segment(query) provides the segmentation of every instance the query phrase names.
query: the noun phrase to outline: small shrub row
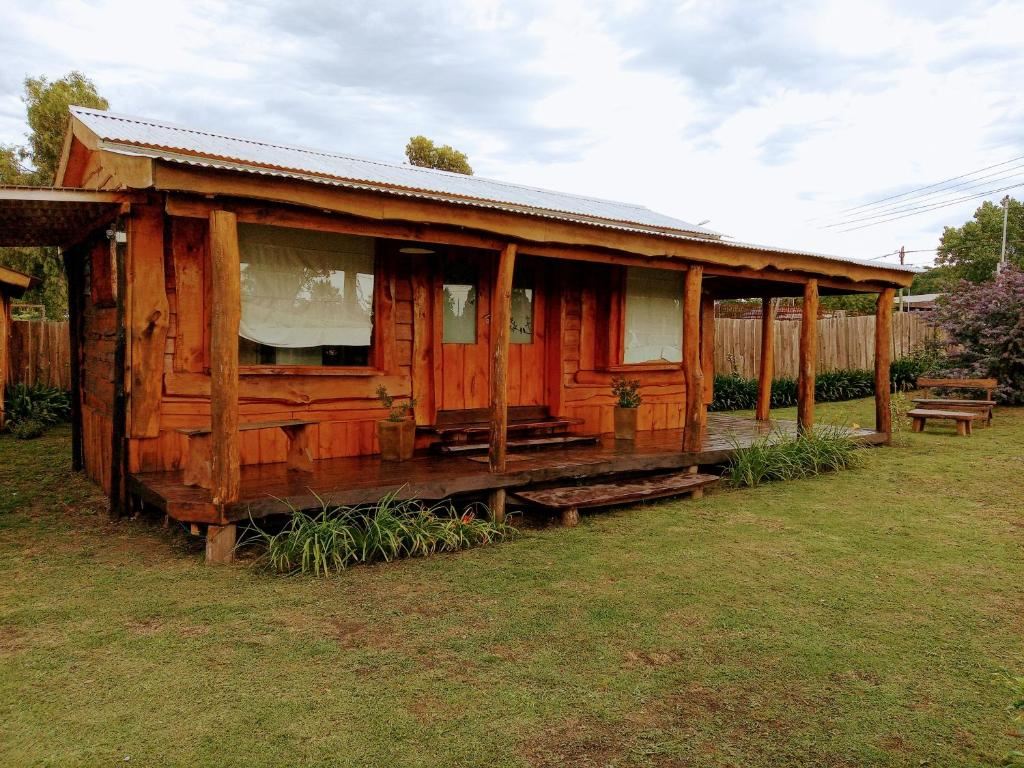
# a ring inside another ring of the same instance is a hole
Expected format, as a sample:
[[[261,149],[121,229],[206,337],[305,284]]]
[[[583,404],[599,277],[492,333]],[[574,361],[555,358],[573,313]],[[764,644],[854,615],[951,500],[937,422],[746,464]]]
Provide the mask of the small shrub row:
[[[822,425],[805,434],[794,437],[777,432],[770,433],[763,436],[747,447],[739,447],[734,454],[728,468],[728,476],[733,486],[752,487],[768,481],[796,479],[815,475],[828,471],[836,471],[857,465],[860,461],[857,444],[847,427],[833,425]]]
[[[27,385],[22,382],[7,387],[5,394],[5,410],[10,432],[19,439],[30,439],[40,436],[48,426],[69,420],[71,411],[71,394],[59,388],[40,385]]]
[[[333,507],[324,502],[318,511],[308,512],[294,509],[281,531],[271,533],[252,522],[242,539],[242,544],[255,543],[265,549],[257,564],[279,573],[301,573],[324,577],[353,565],[450,552],[493,543],[512,537],[516,532],[513,527],[478,517],[472,512],[459,514],[449,502],[427,507],[416,500],[397,500],[392,493],[377,504],[352,507]]]

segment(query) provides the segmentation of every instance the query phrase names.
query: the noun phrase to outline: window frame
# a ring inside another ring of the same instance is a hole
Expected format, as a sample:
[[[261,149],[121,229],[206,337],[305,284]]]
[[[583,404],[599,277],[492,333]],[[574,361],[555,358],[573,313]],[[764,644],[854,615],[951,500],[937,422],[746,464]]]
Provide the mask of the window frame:
[[[373,251],[374,263],[373,272],[374,282],[371,312],[372,318],[371,341],[367,366],[335,366],[256,364],[239,364],[239,375],[291,375],[314,376],[372,376],[385,374],[386,352],[382,347],[386,343],[385,324],[393,322],[393,312],[390,307],[393,297],[388,297],[384,289],[389,273],[384,269],[385,253],[381,238],[367,235],[356,235],[360,237],[370,237],[373,241]],[[282,227],[280,228],[316,231],[307,227]]]

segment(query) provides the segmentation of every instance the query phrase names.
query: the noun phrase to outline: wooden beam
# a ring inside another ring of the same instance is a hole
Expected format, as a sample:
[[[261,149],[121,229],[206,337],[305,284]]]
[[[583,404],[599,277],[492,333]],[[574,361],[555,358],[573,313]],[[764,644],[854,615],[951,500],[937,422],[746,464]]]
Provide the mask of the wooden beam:
[[[684,422],[683,451],[699,451],[702,445],[704,428],[703,409],[704,389],[703,372],[700,354],[701,289],[703,269],[700,265],[692,265],[685,275],[684,284],[683,307],[684,312],[682,354],[686,386]]]
[[[801,319],[799,359],[798,392],[798,430],[803,433],[813,430],[814,418],[815,383],[817,344],[817,326],[819,301],[817,281],[812,279],[805,284]]]
[[[887,288],[879,293],[876,306],[874,383],[875,391],[876,431],[891,437],[892,427],[890,376],[892,325],[892,315],[895,296],[895,289]]]
[[[755,416],[758,421],[768,421],[770,417],[772,385],[774,373],[775,300],[765,297],[762,301],[761,333],[758,390]]]
[[[213,211],[210,215],[209,233],[212,280],[211,351],[210,357],[211,381],[211,424],[212,428],[211,495],[214,504],[222,506],[239,500],[240,482],[239,458],[238,363],[238,339],[241,307],[240,292],[240,259],[237,231],[237,221],[234,214],[226,211]]]
[[[82,425],[82,367],[81,363],[82,345],[82,309],[84,285],[84,259],[88,258],[91,248],[85,244],[74,251],[62,253],[67,283],[71,402],[71,428],[72,470],[81,471],[84,466],[84,451]],[[0,404],[0,426],[2,426],[2,404]]]
[[[701,362],[703,378],[703,402],[702,417],[705,423],[707,418],[707,409],[714,400],[714,382],[715,372],[714,359],[715,337],[715,300],[713,296],[704,294],[701,300]]]
[[[508,397],[507,383],[511,314],[511,293],[517,245],[510,243],[501,251],[491,299],[491,342],[492,366],[490,374],[491,388],[491,418],[489,468],[492,473],[504,472],[506,468]]]

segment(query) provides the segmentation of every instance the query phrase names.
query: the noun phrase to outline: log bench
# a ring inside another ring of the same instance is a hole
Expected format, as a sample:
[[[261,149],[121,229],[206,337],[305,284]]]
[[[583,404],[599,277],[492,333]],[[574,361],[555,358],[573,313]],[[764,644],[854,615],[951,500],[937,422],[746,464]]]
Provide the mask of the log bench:
[[[913,419],[913,432],[920,432],[924,430],[927,420],[952,420],[956,422],[957,433],[961,436],[971,436],[973,421],[985,418],[982,414],[976,412],[924,409],[918,408],[910,410],[907,415]]]
[[[685,495],[695,499],[700,498],[705,489],[718,483],[721,479],[715,475],[687,473],[670,474],[589,484],[584,486],[570,486],[533,490],[520,490],[513,493],[513,498],[520,502],[560,514],[562,524],[570,527],[578,524],[580,509],[593,509],[648,500]]]
[[[914,404],[928,409],[951,410],[978,412],[984,415],[986,424],[991,425],[995,404],[994,393],[998,385],[997,379],[987,378],[938,378],[918,377],[917,382],[918,388],[928,390],[928,397],[913,399]],[[933,396],[936,389],[945,390],[965,390],[985,393],[985,399],[965,399]]]
[[[309,426],[318,422],[294,419],[262,422],[247,422],[239,425],[239,432],[268,429],[282,429],[287,439],[288,445],[286,461],[289,469],[299,471],[313,471],[313,460],[309,445]],[[196,428],[180,428],[175,431],[188,436],[188,449],[183,481],[185,485],[196,486],[209,489],[211,485],[212,463],[212,428],[204,427]]]

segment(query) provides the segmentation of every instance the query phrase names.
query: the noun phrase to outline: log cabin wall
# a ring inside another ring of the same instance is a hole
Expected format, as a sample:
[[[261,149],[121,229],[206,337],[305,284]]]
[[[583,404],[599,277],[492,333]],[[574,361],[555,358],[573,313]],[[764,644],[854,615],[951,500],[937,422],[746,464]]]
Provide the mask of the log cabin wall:
[[[114,355],[117,332],[117,316],[114,295],[111,245],[105,238],[100,238],[82,250],[84,279],[80,282],[81,332],[81,399],[83,463],[86,474],[109,494],[111,489],[112,443],[112,418],[114,395]]]
[[[614,430],[613,411],[616,400],[611,393],[611,381],[618,376],[640,380],[642,401],[638,415],[638,428],[642,430],[663,429],[681,429],[683,425],[686,385],[681,366],[625,366],[615,371],[621,343],[621,310],[623,302],[625,267],[593,263],[554,262],[558,265],[558,282],[561,286],[561,361],[562,401],[559,415],[584,419],[578,430],[582,432],[610,432]]]
[[[241,422],[297,418],[313,420],[312,450],[314,459],[377,453],[376,423],[387,415],[374,394],[382,383],[394,397],[408,397],[412,390],[413,311],[412,258],[383,247],[377,254],[379,263],[375,285],[375,346],[376,370],[345,374],[327,369],[303,375],[268,371],[257,373],[241,371],[239,393],[239,409]],[[149,266],[163,276],[169,318],[162,358],[162,388],[159,404],[158,428],[154,437],[132,437],[129,448],[129,472],[181,469],[184,463],[187,440],[177,429],[210,425],[209,331],[210,273],[207,249],[208,225],[204,219],[166,216],[163,221],[163,250],[143,249],[155,262]],[[240,460],[243,465],[285,461],[287,442],[280,430],[255,430],[241,433]]]

